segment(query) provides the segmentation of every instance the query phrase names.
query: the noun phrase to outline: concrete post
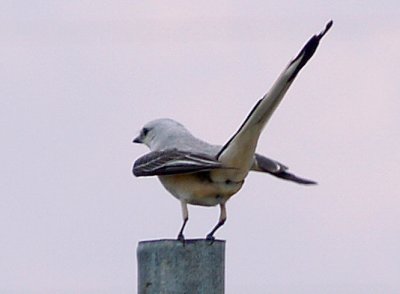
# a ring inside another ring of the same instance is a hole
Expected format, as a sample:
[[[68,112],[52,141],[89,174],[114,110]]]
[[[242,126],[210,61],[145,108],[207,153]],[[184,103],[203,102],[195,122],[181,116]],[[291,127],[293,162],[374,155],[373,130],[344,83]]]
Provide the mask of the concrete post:
[[[140,242],[137,249],[138,271],[138,294],[224,294],[224,288],[225,240],[215,240],[214,243],[204,239],[193,239],[191,240],[186,240],[184,244],[180,241],[174,240],[164,240],[144,241]]]

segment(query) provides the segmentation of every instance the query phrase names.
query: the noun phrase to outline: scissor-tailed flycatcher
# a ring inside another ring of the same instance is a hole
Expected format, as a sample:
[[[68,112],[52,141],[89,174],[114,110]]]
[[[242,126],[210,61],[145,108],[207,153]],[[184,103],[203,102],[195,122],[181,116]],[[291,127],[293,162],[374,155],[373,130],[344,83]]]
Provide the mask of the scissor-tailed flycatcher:
[[[195,137],[182,124],[170,119],[160,119],[149,122],[142,129],[139,136],[133,142],[146,144],[152,151],[136,160],[133,167],[134,176],[158,176],[161,182],[167,190],[181,202],[183,222],[178,235],[178,240],[184,240],[183,232],[188,219],[188,213],[187,204],[210,206],[220,205],[220,217],[218,222],[206,238],[212,240],[217,229],[223,225],[226,219],[226,209],[225,204],[229,198],[240,190],[249,171],[256,171],[268,173],[281,178],[303,184],[315,184],[315,182],[295,176],[287,171],[287,167],[276,161],[255,153],[256,146],[261,132],[288,89],[299,72],[315,52],[321,39],[332,26],[331,20],[322,32],[312,37],[305,45],[295,59],[291,61],[278,78],[270,90],[255,106],[238,130],[224,146],[211,145]]]

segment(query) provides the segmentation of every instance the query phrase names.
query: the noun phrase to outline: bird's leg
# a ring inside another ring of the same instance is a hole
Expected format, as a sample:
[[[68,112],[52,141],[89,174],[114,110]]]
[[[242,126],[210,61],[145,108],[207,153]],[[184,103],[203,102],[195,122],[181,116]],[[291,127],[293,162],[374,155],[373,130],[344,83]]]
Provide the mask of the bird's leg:
[[[224,203],[221,203],[220,206],[220,215],[219,220],[215,227],[212,230],[206,237],[206,239],[212,241],[212,243],[215,239],[213,235],[225,222],[227,217],[226,208]]]
[[[181,201],[182,215],[183,219],[183,223],[179,232],[177,239],[180,241],[184,242],[185,240],[183,233],[185,227],[188,220],[188,212],[187,203],[185,201]]]

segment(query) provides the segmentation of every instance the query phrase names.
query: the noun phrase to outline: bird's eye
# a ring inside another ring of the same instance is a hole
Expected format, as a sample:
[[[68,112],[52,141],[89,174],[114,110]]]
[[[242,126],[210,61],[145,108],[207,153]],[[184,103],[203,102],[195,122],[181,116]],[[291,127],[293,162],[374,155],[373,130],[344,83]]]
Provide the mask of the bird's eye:
[[[149,129],[148,128],[143,128],[142,133],[145,137],[148,133],[149,131]]]

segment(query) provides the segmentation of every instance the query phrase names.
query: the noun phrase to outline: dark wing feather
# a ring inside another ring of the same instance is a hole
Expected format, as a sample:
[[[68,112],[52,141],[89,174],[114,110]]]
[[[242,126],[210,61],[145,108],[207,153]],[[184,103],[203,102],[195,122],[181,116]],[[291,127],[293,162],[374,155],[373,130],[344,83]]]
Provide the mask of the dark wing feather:
[[[133,167],[133,174],[138,177],[143,176],[168,175],[179,174],[193,173],[195,172],[208,171],[213,169],[222,168],[222,163],[218,161],[213,157],[205,154],[196,154],[186,151],[180,151],[176,149],[166,149],[168,150],[154,151],[149,153],[136,160]]]
[[[243,140],[243,138],[249,138],[244,134],[251,128],[258,124],[262,126],[260,130],[264,127],[283,98],[286,92],[299,72],[311,58],[315,52],[322,38],[332,26],[333,22],[331,20],[321,33],[310,38],[299,53],[289,64],[275,82],[269,92],[265,94],[263,98],[258,101],[238,130],[220,150],[217,156],[219,160],[224,154],[235,153],[235,144],[240,148],[241,146],[238,140]]]
[[[288,172],[288,168],[282,164],[276,161],[255,153],[255,160],[253,165],[252,170],[268,173],[279,178],[295,182],[301,184],[311,185],[318,184],[314,181],[302,178],[299,177],[293,174]]]

